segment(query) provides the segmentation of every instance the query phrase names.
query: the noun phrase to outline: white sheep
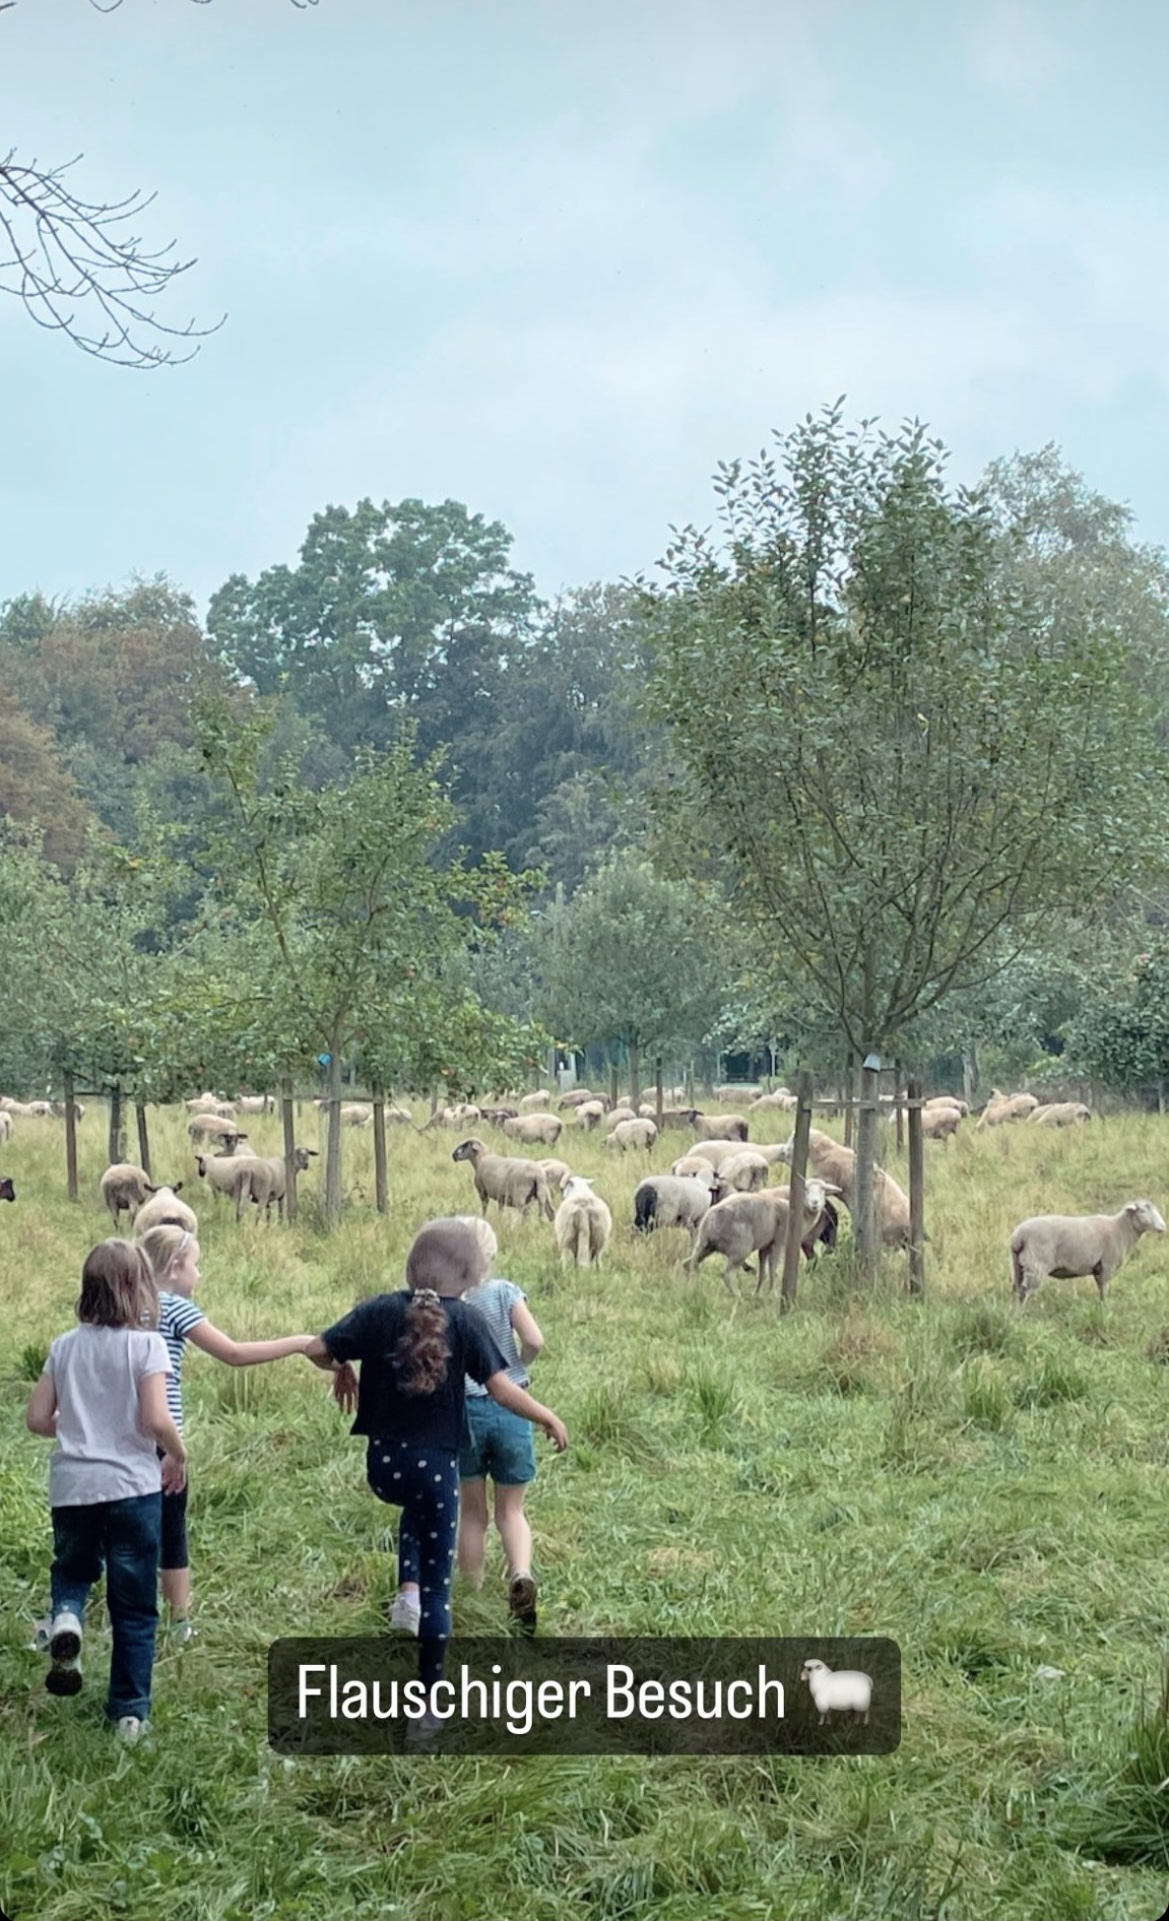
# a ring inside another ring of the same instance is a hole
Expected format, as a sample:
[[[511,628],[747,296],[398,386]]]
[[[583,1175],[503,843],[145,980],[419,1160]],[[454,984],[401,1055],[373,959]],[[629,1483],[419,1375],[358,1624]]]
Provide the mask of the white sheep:
[[[1090,1121],[1092,1117],[1090,1108],[1082,1103],[1070,1102],[1060,1102],[1035,1109],[1029,1117],[1030,1123],[1061,1127],[1078,1124]]]
[[[231,1119],[203,1112],[192,1117],[188,1124],[187,1132],[192,1141],[198,1143],[219,1140],[230,1144],[229,1152],[240,1142],[248,1138],[247,1134]]]
[[[550,1191],[562,1189],[566,1181],[572,1177],[572,1169],[562,1160],[554,1158],[542,1158],[536,1163],[544,1172]]]
[[[285,1157],[252,1157],[245,1161],[246,1177],[238,1184],[236,1195],[238,1220],[245,1200],[250,1197],[252,1202],[263,1209],[265,1219],[270,1220],[272,1202],[276,1201],[278,1217],[283,1218],[288,1171]],[[297,1145],[293,1151],[293,1161],[296,1172],[301,1173],[308,1171],[310,1158],[318,1151]]]
[[[638,1118],[634,1108],[629,1103],[622,1103],[608,1110],[607,1121],[609,1131],[622,1122]]]
[[[1029,1093],[1007,1096],[993,1088],[989,1099],[977,1123],[978,1129],[993,1127],[1014,1121],[1027,1119],[1039,1105],[1037,1098]]]
[[[832,1183],[852,1214],[854,1198],[856,1157],[853,1149],[845,1147],[817,1129],[810,1129],[807,1170],[820,1179]],[[874,1211],[883,1244],[895,1248],[907,1249],[909,1245],[909,1203],[907,1195],[883,1169],[874,1166]],[[794,1139],[783,1143],[776,1158],[790,1165]]]
[[[822,1726],[827,1723],[832,1712],[848,1712],[863,1725],[868,1724],[873,1684],[870,1676],[860,1671],[846,1670],[831,1671],[822,1660],[806,1659],[801,1668],[800,1680],[808,1685]]]
[[[484,1216],[487,1212],[489,1200],[495,1200],[500,1207],[512,1206],[524,1213],[534,1200],[547,1220],[553,1221],[556,1213],[552,1206],[546,1177],[539,1162],[490,1153],[480,1138],[470,1137],[452,1152],[452,1161],[470,1161]]]
[[[671,1167],[671,1175],[684,1178],[696,1176],[715,1175],[717,1162],[703,1154],[689,1153],[674,1161]],[[718,1184],[712,1181],[711,1186]]]
[[[690,1148],[687,1158],[696,1156],[706,1160],[719,1171],[727,1160],[735,1157],[744,1151],[742,1142],[735,1138],[702,1138]],[[677,1162],[673,1170],[677,1172]]]
[[[176,1225],[193,1234],[198,1232],[197,1216],[192,1208],[177,1195],[184,1183],[180,1182],[173,1186],[161,1186],[155,1190],[134,1215],[132,1226],[132,1237],[139,1240],[152,1227],[163,1225]]]
[[[767,1185],[771,1164],[767,1156],[749,1148],[732,1155],[723,1160],[718,1170],[718,1182],[721,1198],[732,1192],[755,1192]]]
[[[941,1095],[927,1098],[924,1104],[923,1112],[940,1107],[949,1107],[956,1108],[962,1118],[967,1118],[969,1111],[968,1103],[958,1097],[947,1095]]]
[[[240,1218],[243,1200],[250,1191],[249,1172],[257,1157],[249,1151],[241,1154],[212,1156],[200,1154],[196,1156],[197,1173],[215,1196],[227,1196],[235,1201],[237,1222]]]
[[[688,1175],[650,1175],[639,1183],[634,1195],[634,1229],[646,1233],[660,1227],[683,1226],[690,1232],[692,1247],[702,1218],[710,1207],[716,1176],[709,1164],[704,1162],[698,1170]]]
[[[550,1112],[526,1114],[504,1121],[502,1131],[510,1137],[525,1145],[541,1144],[551,1147],[555,1146],[564,1128],[564,1122],[556,1115]]]
[[[1013,1296],[1020,1307],[1045,1277],[1070,1278],[1093,1275],[1103,1303],[1110,1281],[1145,1232],[1165,1233],[1167,1224],[1151,1201],[1143,1199],[1129,1203],[1115,1215],[1032,1217],[1018,1224],[1011,1236]]]
[[[593,1099],[578,1104],[575,1110],[577,1120],[580,1126],[590,1131],[596,1127],[604,1117],[606,1109],[603,1102],[597,1099]]]
[[[158,1191],[145,1170],[134,1163],[116,1163],[107,1167],[100,1180],[101,1196],[111,1215],[116,1232],[122,1211],[130,1213],[144,1205],[149,1197]]]
[[[611,1236],[613,1223],[610,1209],[601,1197],[593,1193],[591,1180],[570,1175],[563,1185],[563,1198],[554,1218],[554,1234],[563,1262],[571,1259],[576,1266],[601,1265],[602,1256]]]
[[[235,1104],[239,1112],[244,1113],[266,1115],[275,1112],[275,1102],[272,1096],[266,1094],[257,1096],[238,1096]]]
[[[14,1123],[11,1113],[6,1109],[0,1109],[0,1143],[8,1141],[12,1136],[14,1129]]]
[[[749,1124],[742,1115],[711,1116],[695,1111],[692,1123],[698,1133],[706,1140],[716,1140],[746,1142],[749,1136]]]
[[[658,1130],[652,1119],[640,1117],[618,1123],[610,1132],[603,1143],[604,1148],[618,1147],[623,1154],[630,1148],[641,1149],[649,1153],[656,1141]]]
[[[760,1257],[756,1293],[761,1292],[765,1281],[773,1287],[775,1270],[786,1240],[790,1198],[789,1187],[773,1187],[754,1193],[736,1193],[713,1205],[703,1217],[687,1264],[692,1272],[709,1254],[717,1252],[727,1257],[723,1280],[729,1292],[733,1292],[732,1276],[754,1252]],[[800,1243],[807,1242],[817,1233],[829,1195],[840,1191],[833,1185],[817,1178],[805,1180]]]
[[[207,1091],[196,1097],[186,1100],[184,1104],[189,1114],[206,1113],[215,1113],[219,1105],[219,1097],[211,1092]]]
[[[926,1106],[921,1112],[921,1123],[923,1138],[933,1140],[945,1141],[951,1138],[961,1124],[963,1118],[957,1107],[946,1104],[933,1107]]]
[[[523,1095],[518,1102],[521,1114],[541,1111],[546,1109],[551,1098],[550,1090],[543,1088]]]

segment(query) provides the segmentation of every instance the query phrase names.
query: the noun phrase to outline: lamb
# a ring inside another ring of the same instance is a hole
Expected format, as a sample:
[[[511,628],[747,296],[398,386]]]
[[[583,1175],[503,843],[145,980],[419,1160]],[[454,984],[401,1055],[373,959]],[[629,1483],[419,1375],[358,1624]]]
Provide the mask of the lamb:
[[[760,1256],[756,1294],[762,1290],[765,1279],[773,1287],[775,1269],[786,1239],[790,1199],[789,1187],[774,1187],[754,1193],[736,1193],[712,1206],[703,1217],[687,1264],[692,1272],[710,1253],[719,1252],[725,1255],[724,1285],[733,1293],[731,1277],[755,1251]],[[828,1196],[839,1192],[838,1187],[814,1177],[805,1181],[801,1240],[812,1236],[819,1224]]]
[[[521,1096],[519,1103],[520,1113],[530,1113],[545,1110],[551,1098],[550,1089],[540,1089]]]
[[[15,1203],[15,1189],[11,1177],[0,1177],[0,1200],[11,1202]]]
[[[723,1161],[718,1171],[719,1199],[732,1192],[755,1192],[766,1186],[770,1170],[770,1162],[766,1156],[750,1148],[729,1156]]]
[[[809,1136],[808,1169],[815,1177],[833,1184],[833,1191],[838,1192],[851,1213],[853,1209],[856,1155],[852,1149],[844,1147],[817,1129],[812,1129]],[[874,1208],[883,1244],[892,1248],[907,1249],[909,1244],[909,1201],[903,1190],[884,1170],[874,1167]],[[781,1145],[777,1158],[790,1165],[794,1138]]]
[[[1039,1105],[1037,1098],[1029,1092],[1008,1097],[996,1089],[992,1089],[991,1094],[977,1125],[979,1129],[996,1126],[1016,1120],[1028,1118]]]
[[[688,1176],[666,1175],[648,1176],[639,1183],[634,1195],[634,1229],[646,1234],[658,1227],[683,1226],[690,1232],[692,1248],[702,1219],[712,1203],[715,1174],[705,1162],[700,1170]]]
[[[249,1197],[258,1206],[263,1208],[265,1220],[271,1220],[271,1204],[276,1201],[278,1216],[282,1219],[284,1215],[284,1206],[288,1172],[285,1157],[248,1157],[244,1159],[245,1176],[239,1181],[236,1191],[238,1221],[244,1200]],[[317,1151],[296,1145],[293,1151],[293,1162],[296,1172],[301,1173],[308,1171],[310,1157],[315,1156]]]
[[[819,1716],[819,1725],[825,1725],[834,1711],[851,1713],[854,1719],[864,1725],[868,1724],[873,1684],[870,1676],[860,1671],[845,1670],[831,1671],[820,1659],[807,1659],[801,1668],[800,1680],[808,1685]]]
[[[949,1140],[961,1124],[962,1118],[956,1107],[947,1106],[925,1107],[921,1113],[922,1137],[932,1140]]]
[[[603,1253],[611,1236],[613,1223],[611,1211],[602,1198],[593,1193],[591,1180],[571,1175],[563,1185],[563,1198],[554,1218],[554,1234],[563,1262],[571,1258],[576,1266],[600,1265]]]
[[[708,1140],[717,1140],[747,1142],[749,1134],[749,1124],[742,1115],[711,1116],[695,1111],[692,1123],[698,1133]]]
[[[1090,1121],[1092,1117],[1091,1111],[1085,1104],[1073,1102],[1052,1103],[1045,1107],[1035,1109],[1029,1118],[1030,1122],[1051,1126],[1062,1127]]]
[[[197,1144],[220,1140],[229,1145],[227,1151],[232,1152],[239,1142],[248,1139],[246,1132],[240,1130],[232,1120],[204,1113],[195,1116],[189,1121],[187,1131],[190,1139]]]
[[[131,1232],[134,1239],[140,1239],[152,1227],[163,1225],[176,1225],[193,1234],[198,1233],[198,1221],[194,1210],[177,1196],[183,1184],[179,1181],[174,1187],[162,1186],[156,1189],[134,1215]]]
[[[648,1153],[656,1142],[658,1129],[651,1119],[641,1117],[620,1122],[610,1131],[603,1144],[605,1148],[619,1147],[623,1154],[630,1148],[640,1148]]]
[[[540,1143],[550,1147],[555,1145],[564,1128],[564,1123],[557,1115],[547,1112],[525,1114],[504,1122],[502,1131],[510,1137],[525,1145]]]
[[[1151,1201],[1143,1199],[1129,1203],[1115,1215],[1031,1217],[1017,1225],[1011,1236],[1013,1295],[1020,1308],[1044,1277],[1071,1278],[1093,1274],[1102,1303],[1112,1277],[1126,1259],[1142,1234],[1148,1232],[1165,1233],[1167,1224]]]
[[[524,1213],[534,1200],[547,1220],[554,1221],[555,1211],[552,1206],[545,1174],[538,1161],[514,1159],[490,1153],[480,1138],[470,1137],[454,1150],[451,1160],[471,1162],[483,1213],[487,1213],[489,1200],[495,1200],[500,1207],[512,1206]]]
[[[160,1187],[152,1184],[148,1173],[135,1163],[116,1163],[109,1166],[103,1174],[100,1183],[101,1196],[111,1215],[116,1233],[122,1211],[130,1213],[144,1205],[149,1197],[160,1191]]]
[[[576,1118],[579,1125],[588,1131],[594,1129],[604,1117],[605,1111],[604,1104],[599,1100],[594,1099],[579,1104],[575,1110]]]

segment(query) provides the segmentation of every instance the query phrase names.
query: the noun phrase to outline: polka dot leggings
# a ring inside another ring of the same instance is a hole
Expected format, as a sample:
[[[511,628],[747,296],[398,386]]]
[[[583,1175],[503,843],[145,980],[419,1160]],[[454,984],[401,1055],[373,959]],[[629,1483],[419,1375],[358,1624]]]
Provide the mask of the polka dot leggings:
[[[450,1594],[457,1533],[459,1501],[458,1453],[432,1444],[374,1438],[369,1443],[367,1468],[369,1484],[379,1499],[403,1508],[398,1539],[399,1583],[417,1583],[420,1591],[420,1677],[428,1685],[441,1675],[443,1654],[452,1628]]]

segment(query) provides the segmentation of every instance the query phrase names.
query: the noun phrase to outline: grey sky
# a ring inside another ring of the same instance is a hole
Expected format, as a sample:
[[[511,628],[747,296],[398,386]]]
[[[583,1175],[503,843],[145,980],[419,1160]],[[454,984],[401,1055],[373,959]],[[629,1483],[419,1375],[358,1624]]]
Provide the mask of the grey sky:
[[[577,0],[328,0],[301,12],[284,0],[129,0],[105,17],[81,0],[25,0],[0,15],[1,148],[55,162],[84,151],[76,181],[96,196],[157,188],[142,232],[199,260],[165,302],[168,318],[229,319],[190,366],[144,374],[105,367],[32,325],[12,298],[1,299],[0,598],[37,587],[57,596],[164,570],[204,601],[227,574],[293,560],[312,513],[330,503],[450,495],[507,526],[543,593],[652,565],[675,523],[712,518],[711,471],[842,392],[853,415],[924,416],[954,451],[956,476],[969,479],[993,455],[1056,440],[1094,486],[1133,505],[1143,537],[1169,543],[1169,489],[1163,468],[1169,368],[1169,123],[1162,100],[1169,21],[1153,0],[959,0]]]

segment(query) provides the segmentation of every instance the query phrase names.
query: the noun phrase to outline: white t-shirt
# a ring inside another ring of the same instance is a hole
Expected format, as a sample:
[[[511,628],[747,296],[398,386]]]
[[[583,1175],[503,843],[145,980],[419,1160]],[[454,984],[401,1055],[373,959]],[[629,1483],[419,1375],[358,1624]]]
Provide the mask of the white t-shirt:
[[[43,1370],[54,1379],[57,1398],[57,1444],[50,1458],[49,1497],[51,1506],[89,1505],[155,1493],[161,1489],[160,1464],[154,1439],[141,1431],[138,1422],[138,1386],[146,1375],[172,1372],[165,1342],[157,1331],[125,1327],[113,1328],[83,1323],[53,1341]]]

